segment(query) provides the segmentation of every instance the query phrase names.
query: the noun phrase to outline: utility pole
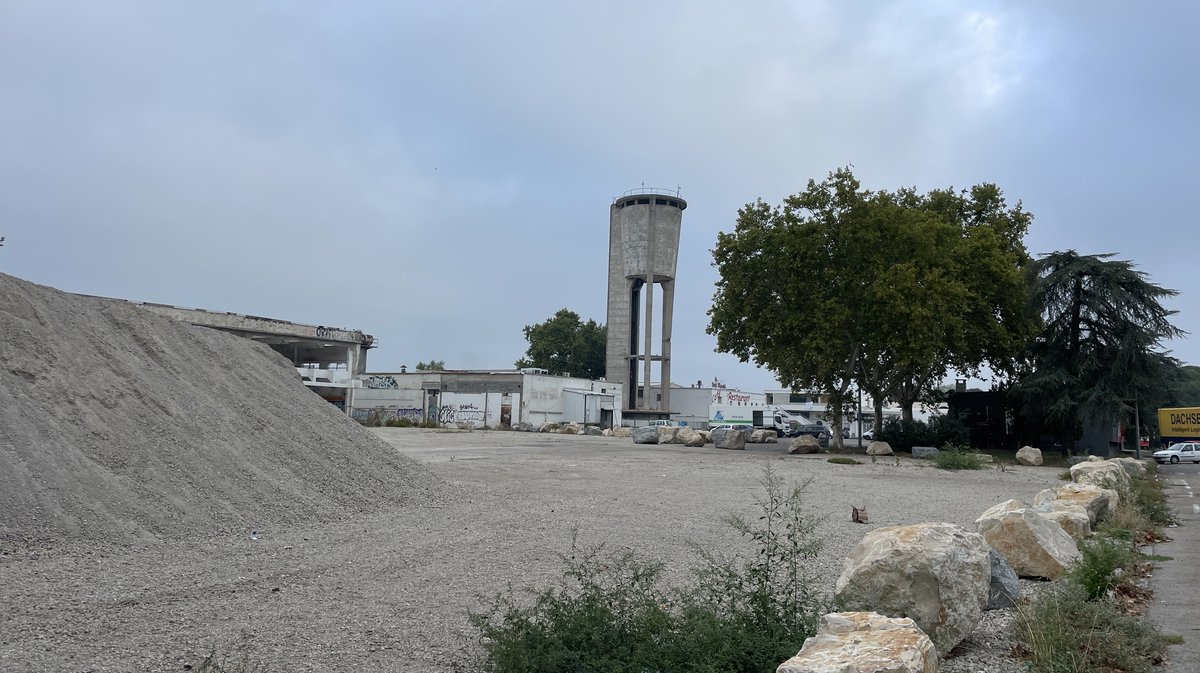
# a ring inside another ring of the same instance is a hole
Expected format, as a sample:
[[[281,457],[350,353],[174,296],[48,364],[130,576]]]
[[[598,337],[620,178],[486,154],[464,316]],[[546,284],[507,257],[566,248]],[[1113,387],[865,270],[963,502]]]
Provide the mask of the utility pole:
[[[1141,445],[1140,418],[1139,402],[1135,399],[1135,459],[1140,460],[1141,458],[1141,450],[1140,452]]]

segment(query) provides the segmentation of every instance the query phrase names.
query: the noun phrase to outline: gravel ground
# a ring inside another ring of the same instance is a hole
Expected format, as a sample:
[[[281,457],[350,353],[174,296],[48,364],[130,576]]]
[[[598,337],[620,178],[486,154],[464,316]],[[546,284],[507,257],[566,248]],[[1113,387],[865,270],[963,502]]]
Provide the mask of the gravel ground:
[[[377,435],[451,484],[433,504],[414,503],[332,524],[258,529],[258,540],[246,534],[130,546],[80,540],[28,546],[0,539],[0,671],[179,671],[195,665],[211,650],[245,654],[277,671],[462,671],[477,654],[465,612],[481,605],[478,598],[514,586],[544,586],[562,570],[556,554],[566,550],[576,529],[582,542],[634,550],[682,572],[694,562],[693,542],[720,550],[736,549],[736,536],[718,521],[724,512],[751,512],[765,464],[793,482],[811,479],[805,495],[827,544],[818,566],[830,590],[850,549],[871,528],[925,521],[946,521],[968,527],[983,510],[1007,498],[1031,499],[1038,490],[1057,485],[1058,468],[1014,468],[950,473],[904,458],[848,466],[827,463],[824,455],[788,456],[780,445],[764,445],[739,452],[677,446],[636,446],[627,439],[497,432],[450,432],[410,429],[377,429]],[[1021,671],[1025,668],[1008,659],[1010,610],[989,612],[979,630],[944,661],[941,671]],[[850,505],[867,506],[871,524],[850,523]]]

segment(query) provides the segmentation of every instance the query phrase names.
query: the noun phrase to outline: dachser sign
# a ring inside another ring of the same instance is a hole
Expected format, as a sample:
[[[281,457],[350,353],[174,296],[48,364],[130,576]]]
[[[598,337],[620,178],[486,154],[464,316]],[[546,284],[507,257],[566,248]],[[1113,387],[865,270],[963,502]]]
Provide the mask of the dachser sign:
[[[1162,408],[1158,409],[1159,429],[1161,437],[1182,438],[1200,438],[1200,407],[1192,407],[1188,408]]]

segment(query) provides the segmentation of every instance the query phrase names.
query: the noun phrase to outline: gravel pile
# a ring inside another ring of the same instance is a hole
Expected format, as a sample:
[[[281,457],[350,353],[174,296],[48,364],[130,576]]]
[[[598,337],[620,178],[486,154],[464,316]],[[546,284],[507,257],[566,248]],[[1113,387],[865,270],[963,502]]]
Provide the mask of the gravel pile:
[[[413,460],[405,458],[305,388],[288,361],[258,343],[164,318],[129,303],[72,295],[0,274],[0,541],[20,542],[88,539],[125,542],[192,538],[286,524],[326,522],[407,503],[433,502],[442,486],[439,480]]]

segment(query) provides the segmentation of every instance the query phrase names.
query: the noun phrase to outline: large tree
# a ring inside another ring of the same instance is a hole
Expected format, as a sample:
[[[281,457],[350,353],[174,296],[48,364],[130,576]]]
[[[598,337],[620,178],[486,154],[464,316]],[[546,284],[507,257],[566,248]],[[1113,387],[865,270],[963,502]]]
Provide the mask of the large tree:
[[[566,374],[577,377],[592,379],[599,379],[605,375],[607,332],[606,326],[591,320],[583,322],[577,313],[563,307],[544,323],[524,326],[524,335],[529,344],[525,357],[517,361],[515,365],[522,368],[530,367],[543,368],[554,374]]]
[[[720,275],[707,329],[716,336],[718,349],[774,370],[783,386],[827,393],[839,444],[842,410],[847,406],[851,384],[856,381],[878,401],[889,395],[906,404],[906,416],[922,393],[941,382],[949,367],[971,370],[994,359],[1001,362],[1020,340],[1021,322],[1002,324],[1006,316],[1022,317],[1026,299],[1022,266],[1028,259],[1020,240],[1029,216],[1005,206],[998,189],[986,184],[964,193],[943,190],[921,195],[912,190],[866,192],[849,169],[840,169],[774,208],[760,200],[741,209],[733,233],[720,233],[712,255]]]
[[[1072,249],[1048,254],[1034,262],[1036,282],[1032,310],[1039,314],[1043,325],[1031,348],[1027,370],[1014,386],[1026,418],[1038,420],[1073,448],[1086,419],[1108,424],[1126,415],[1136,400],[1157,399],[1178,376],[1179,362],[1162,349],[1164,341],[1184,334],[1168,320],[1175,312],[1166,309],[1159,301],[1178,293],[1152,283],[1146,274],[1136,270],[1131,262],[1111,259],[1115,254],[1081,255]]]

